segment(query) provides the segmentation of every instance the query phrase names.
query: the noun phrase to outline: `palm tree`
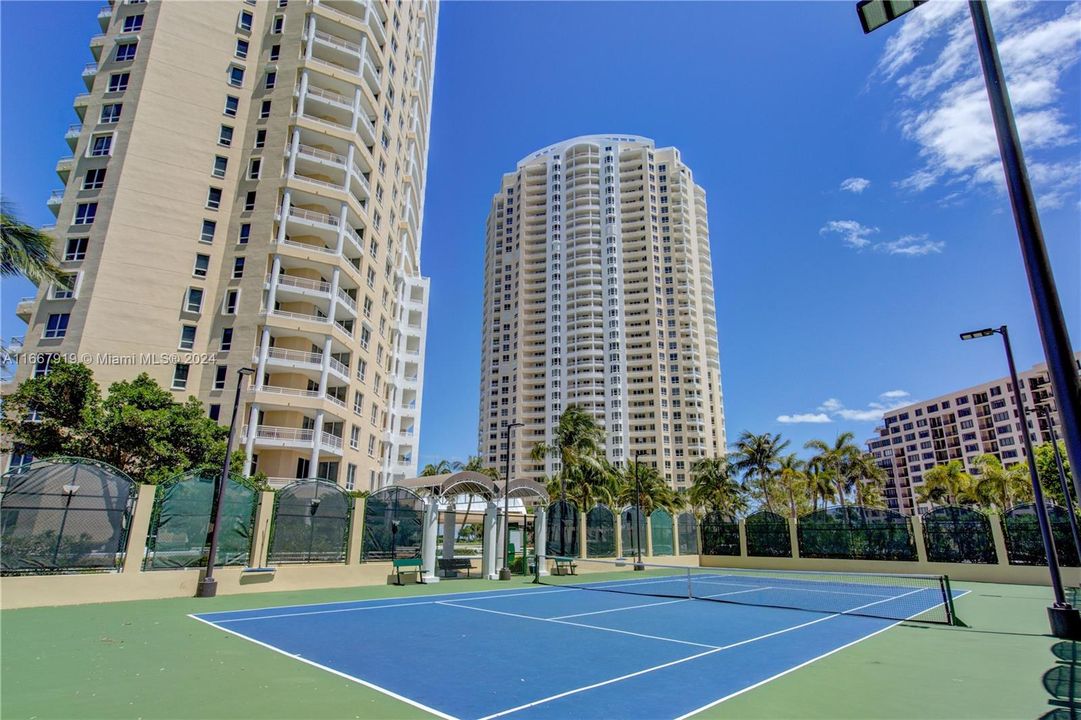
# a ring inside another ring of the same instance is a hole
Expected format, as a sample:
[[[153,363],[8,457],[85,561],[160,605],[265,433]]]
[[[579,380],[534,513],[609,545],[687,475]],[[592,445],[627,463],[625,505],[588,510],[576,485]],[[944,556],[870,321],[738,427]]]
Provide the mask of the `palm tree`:
[[[422,477],[446,474],[454,472],[463,469],[463,463],[456,461],[450,461],[443,459],[434,464],[427,464],[422,470],[420,474]]]
[[[886,473],[875,461],[873,456],[867,453],[863,453],[850,459],[846,466],[846,486],[854,488],[858,505],[868,507],[876,507],[869,502],[871,498],[881,499],[881,491],[887,477]]]
[[[632,464],[625,469],[616,493],[616,501],[625,506],[640,506],[642,517],[648,517],[655,509],[663,509],[671,513],[677,511],[681,504],[680,498],[652,465],[638,465],[636,478],[636,464]],[[641,495],[637,494],[640,485]]]
[[[737,441],[733,461],[734,468],[745,476],[745,484],[750,484],[765,503],[768,510],[772,511],[771,488],[777,469],[780,453],[789,446],[789,441],[783,440],[780,434],[765,433],[758,436],[745,430]]]
[[[917,501],[922,502],[927,502],[939,504],[944,500],[946,505],[957,505],[968,500],[973,489],[973,479],[965,470],[960,460],[951,460],[947,464],[937,465],[924,474],[924,483],[917,488]]]
[[[483,458],[479,456],[468,456],[466,463],[453,463],[457,470],[478,472],[486,475],[495,480],[499,479],[498,471],[494,468],[485,466]]]
[[[808,491],[811,497],[812,511],[818,510],[818,502],[821,498],[824,507],[836,497],[836,486],[828,469],[823,468],[821,461],[813,459],[806,462],[805,472]]]
[[[565,483],[560,490],[561,497],[566,494],[565,482],[581,468],[586,465],[599,472],[603,472],[605,467],[604,456],[604,431],[597,423],[593,416],[577,405],[571,405],[561,414],[558,425],[553,432],[553,442],[550,444],[542,442],[535,445],[531,452],[532,459],[539,462],[549,457],[558,457],[562,466],[559,476]]]
[[[22,276],[35,283],[60,280],[62,276],[58,266],[58,260],[52,249],[53,239],[49,236],[19,220],[15,215],[14,207],[8,201],[0,200],[0,276]]]
[[[735,480],[732,465],[726,456],[701,459],[691,467],[692,483],[689,495],[690,501],[694,506],[710,508],[726,515],[733,516],[746,509],[745,489]]]
[[[971,494],[973,498],[982,505],[1004,513],[1014,506],[1017,502],[1031,500],[1032,491],[1026,467],[1023,463],[1017,463],[1008,468],[1004,468],[998,457],[992,454],[985,454],[978,457],[975,462],[979,475],[975,479]]]
[[[846,505],[845,499],[846,485],[850,485],[853,481],[849,480],[849,469],[852,461],[863,454],[859,447],[854,442],[855,435],[851,432],[844,432],[839,434],[832,445],[822,440],[815,439],[807,442],[804,448],[817,451],[811,461],[816,463],[822,472],[827,472],[835,484],[842,508]]]
[[[798,517],[798,499],[804,498],[807,490],[808,478],[804,470],[807,463],[797,458],[795,452],[780,458],[776,478],[777,484],[783,491],[787,499],[790,517],[794,518]]]

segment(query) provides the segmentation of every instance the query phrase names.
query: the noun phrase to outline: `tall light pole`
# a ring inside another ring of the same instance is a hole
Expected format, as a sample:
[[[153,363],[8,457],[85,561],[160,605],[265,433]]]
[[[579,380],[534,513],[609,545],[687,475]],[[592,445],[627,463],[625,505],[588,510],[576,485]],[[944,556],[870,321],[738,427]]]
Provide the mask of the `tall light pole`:
[[[969,7],[1019,241],[1052,387],[1057,401],[1061,428],[1071,466],[1081,469],[1081,383],[1044,240],[1000,60],[986,3],[981,0],[970,0]],[[869,33],[919,5],[923,1],[903,0],[861,0],[856,7],[864,32]],[[1073,477],[1074,492],[1081,498],[1081,472],[1074,471]]]
[[[633,569],[637,571],[644,571],[645,567],[642,559],[641,538],[642,515],[641,506],[641,487],[639,473],[639,457],[646,453],[639,451],[635,451],[634,456],[634,474],[636,490],[636,513],[635,522],[636,546],[636,553],[637,559]]]
[[[999,334],[1003,337],[1004,348],[1010,373],[1015,409],[1022,426],[1023,442],[1033,491],[1034,507],[1039,525],[1054,594],[1054,604],[1047,609],[1053,635],[1060,638],[1081,639],[1081,614],[1065,600],[1063,586],[1049,520],[1037,469],[1023,402],[1007,328],[1004,324],[998,328],[989,328],[960,334],[963,341]]]
[[[508,566],[509,528],[509,488],[511,468],[511,436],[513,428],[522,427],[523,423],[515,421],[509,424],[506,429],[507,449],[507,456],[505,480],[503,528],[503,564],[499,572],[499,580],[508,582],[511,578],[511,572]]]
[[[1049,405],[1037,405],[1036,410],[1038,415],[1042,415],[1047,423],[1049,432],[1060,485],[1070,524],[1072,537],[1079,558],[1081,558],[1081,538],[1073,500],[1072,500],[1062,458],[1058,448],[1051,411]]]
[[[213,514],[209,530],[209,550],[205,574],[197,586],[196,597],[215,597],[217,582],[213,577],[214,562],[218,545],[219,533],[225,491],[229,478],[230,462],[240,398],[244,377],[254,374],[254,370],[248,366],[237,369],[237,385],[234,399],[225,455],[221,473],[215,492],[213,507]]]

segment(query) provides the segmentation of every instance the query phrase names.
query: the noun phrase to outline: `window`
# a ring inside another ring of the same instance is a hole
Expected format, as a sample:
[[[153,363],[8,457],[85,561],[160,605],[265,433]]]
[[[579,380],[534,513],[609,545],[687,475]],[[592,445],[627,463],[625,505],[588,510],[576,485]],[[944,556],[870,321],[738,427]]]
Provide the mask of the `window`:
[[[214,390],[223,390],[225,386],[227,374],[227,366],[219,365],[216,368],[214,384]]]
[[[86,252],[88,244],[88,238],[82,237],[80,238],[69,238],[66,244],[64,256],[64,262],[70,262],[81,261],[85,259]]]
[[[266,138],[266,129],[257,130],[254,148],[258,149],[264,147]]]
[[[47,323],[43,337],[46,339],[57,339],[65,337],[70,317],[69,313],[61,313],[59,314],[50,314]]]
[[[235,51],[234,53],[237,58],[246,59],[248,55],[249,45],[248,40],[238,38],[236,41]]]
[[[374,435],[369,435],[368,448],[368,455],[374,457],[375,443],[376,439]]]
[[[248,191],[246,195],[245,202],[244,211],[253,211],[255,208],[257,194],[254,190],[252,191]]]
[[[118,122],[121,116],[122,106],[121,102],[102,105],[99,122],[103,124],[109,124]]]
[[[265,119],[269,118],[271,110],[271,101],[269,100],[262,101],[259,117],[261,119]]]
[[[229,351],[231,348],[233,333],[232,327],[222,328],[222,332],[220,340],[220,351]]]
[[[236,117],[238,112],[239,100],[237,97],[227,95],[226,100],[225,107],[223,111],[226,116],[232,117]]]
[[[122,92],[127,89],[130,78],[130,73],[124,72],[110,75],[108,87],[108,92]]]
[[[280,45],[276,44],[272,45],[269,54],[269,61],[277,61],[280,56]]]
[[[273,19],[272,26],[272,34],[282,34],[284,27],[284,19],[285,19],[283,15],[275,15]]]
[[[226,174],[228,159],[223,156],[215,156],[214,164],[212,171],[212,175],[219,178],[224,178]]]
[[[232,276],[233,279],[241,279],[243,275],[245,263],[245,257],[241,256],[234,259],[234,266]]]
[[[182,350],[193,350],[197,328],[193,325],[182,325],[178,348]]]
[[[248,179],[254,180],[259,179],[261,167],[261,159],[257,158],[253,158],[250,163],[248,177]]]
[[[114,58],[116,62],[127,62],[135,59],[138,43],[136,42],[131,42],[129,43],[121,43],[117,44]]]
[[[200,241],[206,243],[212,243],[213,241],[216,229],[216,222],[212,220],[203,219],[200,235]]]
[[[96,190],[102,188],[106,173],[106,168],[89,169],[84,177],[82,190]]]
[[[203,300],[203,290],[199,288],[190,287],[187,292],[187,295],[185,303],[185,312],[200,313]]]
[[[223,313],[229,315],[236,314],[240,290],[229,290],[226,294],[223,306]]]
[[[66,274],[61,276],[51,284],[51,298],[55,300],[60,300],[73,299],[75,296],[75,289],[78,278],[78,274]]]
[[[80,203],[77,205],[74,224],[92,224],[95,220],[98,203],[94,202],[88,203]]]
[[[123,24],[123,32],[137,32],[141,30],[143,26],[143,21],[144,15],[140,13],[141,14],[131,15],[125,18]]]
[[[247,244],[250,238],[251,227],[251,223],[244,223],[240,225],[238,240],[238,244]]]
[[[348,491],[352,491],[355,489],[356,483],[357,466],[352,463],[347,463],[347,471],[345,489]]]
[[[244,69],[235,65],[230,67],[229,72],[229,84],[235,87],[240,87],[243,85],[244,75]]]
[[[177,390],[181,390],[186,389],[190,367],[188,364],[178,363],[175,367],[172,382],[172,389]]]
[[[252,13],[246,10],[242,10],[239,15],[238,24],[239,29],[241,30],[250,32],[252,28],[253,17]]]
[[[194,266],[192,274],[196,277],[203,278],[207,277],[209,266],[210,256],[203,254],[197,254],[195,260]]]
[[[230,147],[232,143],[234,132],[234,128],[223,124],[220,127],[218,144],[225,147]]]
[[[211,404],[208,408],[208,418],[216,422],[219,421],[220,416],[221,404]]]
[[[210,209],[219,209],[222,197],[222,190],[219,188],[210,187],[208,191],[208,196],[206,204],[206,207]]]
[[[265,89],[273,89],[276,84],[276,72],[268,71],[265,77]]]
[[[92,136],[90,157],[102,157],[111,155],[111,149],[113,137],[111,133],[109,134]]]

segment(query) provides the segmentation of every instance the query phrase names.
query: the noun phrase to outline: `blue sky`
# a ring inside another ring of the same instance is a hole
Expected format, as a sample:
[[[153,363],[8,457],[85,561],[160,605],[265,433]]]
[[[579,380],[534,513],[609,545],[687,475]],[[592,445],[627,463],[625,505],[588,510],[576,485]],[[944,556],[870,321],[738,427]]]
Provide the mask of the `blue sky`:
[[[1007,322],[1021,367],[1041,361],[1041,349],[1001,173],[965,4],[936,0],[868,37],[861,33],[852,2],[599,3],[447,2],[441,8],[422,266],[433,277],[420,462],[475,453],[485,215],[502,173],[537,148],[580,134],[632,132],[678,147],[708,196],[727,423],[731,439],[744,429],[785,433],[796,444],[848,430],[869,438],[882,408],[1006,375],[1000,347],[994,340],[961,344],[958,331]],[[1080,4],[1045,2],[991,6],[1042,214],[1043,227],[1075,348],[1081,346],[1081,144]],[[86,40],[97,31],[95,3],[0,3],[1,180],[3,192],[32,223],[53,222],[44,200],[59,184],[52,167],[67,151],[62,132],[75,119],[70,100],[83,90],[79,69],[91,59]],[[21,282],[3,283],[2,336],[23,335],[13,304],[31,289]],[[49,52],[27,28],[50,26]]]

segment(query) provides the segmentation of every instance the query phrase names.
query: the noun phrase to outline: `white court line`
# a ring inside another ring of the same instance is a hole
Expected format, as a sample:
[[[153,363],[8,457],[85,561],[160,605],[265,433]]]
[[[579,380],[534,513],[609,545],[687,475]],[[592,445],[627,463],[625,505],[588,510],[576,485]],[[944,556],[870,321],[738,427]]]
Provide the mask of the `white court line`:
[[[709,651],[607,680],[560,693],[483,717],[478,720],[490,720],[576,694],[686,662],[695,659],[772,637],[816,624],[881,603],[921,591],[921,589],[901,595],[870,603],[800,624],[723,646],[717,647]],[[698,712],[712,705],[708,705],[693,712]],[[679,720],[688,717],[684,715]]]
[[[687,602],[691,598],[681,598],[673,600],[635,605],[596,611],[566,615],[551,617],[545,619],[552,620],[561,620],[578,617],[609,613],[635,609],[659,606],[676,603]]]
[[[547,622],[633,636],[642,638],[720,650],[719,646],[639,633],[600,626],[596,626],[551,618],[547,618],[474,607],[466,605],[462,605],[447,601],[441,601],[437,603],[445,606],[459,608],[541,622]]]
[[[378,605],[366,605],[362,606],[329,610],[322,610],[243,617],[239,618],[227,618],[208,620],[213,623],[235,622],[326,614],[415,606],[440,604],[440,601],[430,600],[412,602],[406,602]],[[495,596],[473,597],[462,599],[470,601],[497,599],[527,595],[537,595],[564,592],[569,592],[571,588],[564,589],[542,590],[513,593],[506,593]],[[440,596],[454,595],[452,594],[444,594]]]
[[[813,588],[807,588],[800,586],[785,586],[772,586],[772,589],[785,590],[790,590],[794,592],[803,592],[833,594],[841,594],[858,596],[875,597],[888,599],[901,596],[893,595],[886,595],[875,593],[869,593],[839,590],[825,590]],[[705,584],[737,586],[749,586],[745,583],[732,583],[701,580],[700,583]],[[927,587],[920,590],[931,590],[936,588]]]
[[[446,720],[459,720],[454,716],[447,714],[382,687],[335,669],[286,651],[277,647],[242,634],[233,630],[219,626],[194,614],[189,614],[189,617],[222,631],[236,636],[295,660],[302,662],[377,691],[412,706],[423,710]]]
[[[850,647],[895,627],[899,624],[941,606],[944,603],[938,603],[931,607],[909,616],[903,620],[897,621],[881,629],[865,635],[844,645],[833,649],[751,685],[747,686],[728,695],[702,706],[676,718],[673,720],[685,720],[708,709],[716,706],[732,698],[754,689],[835,653]],[[956,597],[960,598],[972,591],[966,590]]]
[[[704,599],[733,595],[756,592],[773,589],[777,589],[767,586],[761,587],[744,590],[722,593],[700,596],[695,596]]]

